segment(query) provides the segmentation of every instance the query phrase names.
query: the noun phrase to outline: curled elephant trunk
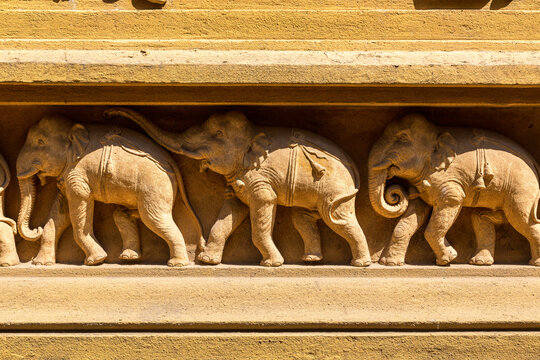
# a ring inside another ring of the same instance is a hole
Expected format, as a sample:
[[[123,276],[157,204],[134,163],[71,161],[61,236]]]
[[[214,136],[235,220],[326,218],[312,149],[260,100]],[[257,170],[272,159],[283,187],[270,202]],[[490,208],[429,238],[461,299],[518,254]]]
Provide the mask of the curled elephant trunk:
[[[408,206],[408,197],[404,187],[396,183],[387,187],[386,183],[389,173],[389,168],[393,165],[390,160],[384,158],[384,143],[378,141],[372,149],[369,156],[368,182],[370,203],[375,211],[380,215],[389,218],[393,218],[401,216],[406,210]]]
[[[31,241],[36,241],[40,239],[44,230],[40,226],[36,229],[30,229],[29,224],[35,200],[36,192],[34,177],[29,177],[27,178],[20,178],[19,180],[21,199],[21,204],[17,222],[19,234],[26,240]]]

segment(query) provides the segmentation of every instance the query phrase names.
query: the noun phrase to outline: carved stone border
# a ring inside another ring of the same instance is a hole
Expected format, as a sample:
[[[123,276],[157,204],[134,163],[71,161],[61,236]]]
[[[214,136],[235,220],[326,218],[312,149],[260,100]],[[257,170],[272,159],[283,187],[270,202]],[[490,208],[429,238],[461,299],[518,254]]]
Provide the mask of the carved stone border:
[[[163,266],[131,266],[105,265],[97,267],[56,266],[49,268],[24,266],[0,270],[0,282],[5,290],[0,293],[0,328],[5,331],[94,331],[99,330],[122,331],[220,331],[224,330],[275,331],[300,330],[309,331],[332,330],[417,330],[429,331],[454,330],[540,330],[540,269],[529,266],[496,266],[481,268],[465,265],[453,265],[448,268],[429,266],[407,266],[400,268],[389,268],[377,265],[364,269],[342,266],[286,266],[270,269],[253,266],[194,266],[183,269],[170,269]]]
[[[0,335],[0,358],[5,359],[32,358],[126,360],[135,359],[244,359],[357,359],[361,358],[426,359],[534,359],[540,345],[540,337],[534,332],[411,332],[402,333],[390,332],[386,333],[376,332],[307,332],[303,333],[291,332],[270,333],[266,332],[244,333],[233,332],[203,333],[198,332],[178,333],[159,333],[138,332],[134,333],[55,333],[9,334]]]

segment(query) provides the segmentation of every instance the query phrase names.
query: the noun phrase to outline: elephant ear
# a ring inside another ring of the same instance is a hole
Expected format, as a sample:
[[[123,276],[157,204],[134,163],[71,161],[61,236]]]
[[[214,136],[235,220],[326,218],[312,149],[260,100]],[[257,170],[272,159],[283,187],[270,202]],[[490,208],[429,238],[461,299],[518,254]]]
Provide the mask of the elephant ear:
[[[452,163],[456,156],[457,143],[454,137],[450,133],[446,132],[439,135],[437,139],[436,146],[432,159],[432,163],[435,170],[438,171],[447,169],[450,164]]]
[[[251,140],[250,145],[248,149],[244,155],[243,162],[243,168],[255,168],[259,167],[261,163],[265,160],[268,155],[268,150],[271,143],[267,137],[265,133],[259,133]]]
[[[72,163],[78,161],[83,155],[88,145],[89,141],[89,135],[87,129],[83,125],[79,124],[75,124],[71,129],[69,133],[69,139],[71,143],[70,150],[69,161]]]

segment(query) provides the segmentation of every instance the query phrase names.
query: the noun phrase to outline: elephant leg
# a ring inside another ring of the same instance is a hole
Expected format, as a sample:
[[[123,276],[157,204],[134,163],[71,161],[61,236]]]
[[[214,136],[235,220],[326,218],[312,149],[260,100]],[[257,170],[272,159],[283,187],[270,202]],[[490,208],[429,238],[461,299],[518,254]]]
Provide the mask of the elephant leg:
[[[355,198],[353,198],[341,204],[334,210],[333,215],[338,220],[334,220],[332,216],[322,216],[323,219],[328,226],[335,232],[346,240],[351,248],[352,256],[351,265],[355,266],[364,267],[371,265],[371,259],[366,238],[357,220],[355,213]]]
[[[16,265],[20,262],[17,252],[15,242],[14,232],[14,228],[9,224],[2,221],[0,224],[0,266],[5,267]]]
[[[154,208],[150,205],[139,206],[139,212],[142,222],[152,231],[157,235],[166,241],[170,249],[170,258],[167,265],[173,267],[177,267],[189,265],[189,259],[184,239],[182,234],[173,219],[171,211],[161,211],[157,213],[155,211],[149,212]]]
[[[103,262],[106,258],[107,254],[97,241],[93,232],[93,223],[94,203],[94,199],[83,198],[75,195],[68,198],[70,216],[73,229],[73,234],[75,239],[78,244],[86,254],[85,265],[96,265]]]
[[[534,224],[530,229],[527,238],[530,243],[531,251],[531,257],[530,264],[536,266],[540,266],[540,224]]]
[[[489,265],[493,264],[494,260],[495,243],[496,239],[495,224],[490,221],[489,219],[484,216],[485,210],[479,209],[474,209],[471,216],[472,224],[476,240],[476,251],[474,256],[470,259],[469,263],[475,265]]]
[[[537,191],[536,184],[535,187],[530,189],[527,191],[517,191],[506,201],[506,205],[504,209],[504,213],[507,220],[513,228],[526,238],[530,244],[531,254],[530,265],[540,266],[540,223],[537,222],[537,218],[538,204],[535,198],[530,195]]]
[[[302,260],[312,262],[322,260],[321,242],[320,233],[316,222],[320,217],[318,212],[297,208],[292,208],[292,220],[296,229],[301,236],[304,243],[304,255],[302,256]]]
[[[241,202],[238,198],[234,197],[225,200],[223,205],[219,213],[217,222],[211,227],[209,238],[203,251],[198,256],[198,260],[207,264],[221,264],[224,247],[227,240],[237,227],[242,223],[249,213],[248,207]]]
[[[410,202],[406,211],[400,219],[393,232],[390,242],[383,252],[383,253],[379,261],[382,264],[390,266],[400,266],[404,264],[406,254],[410,240],[416,232],[423,224],[429,215],[430,207],[420,199],[415,199]]]
[[[529,241],[531,250],[531,259],[529,263],[536,266],[540,266],[540,223],[535,223],[531,224],[527,222],[519,220],[507,213],[508,220],[513,227]]]
[[[32,259],[32,263],[36,265],[52,265],[56,263],[56,250],[58,242],[63,233],[70,225],[70,220],[68,207],[65,198],[62,194],[58,194],[49,214],[48,220],[44,227],[40,248],[38,254]]]
[[[122,260],[139,260],[141,257],[140,238],[137,220],[132,216],[132,212],[123,207],[119,207],[114,210],[113,217],[116,225],[120,233],[123,244],[123,250],[119,257]]]
[[[445,236],[450,228],[454,223],[461,210],[461,204],[445,204],[443,205],[436,205],[433,210],[431,217],[425,232],[425,237],[437,257],[436,261],[437,265],[447,265],[457,257],[457,253],[454,248],[450,245]]]
[[[281,266],[284,260],[274,243],[272,237],[273,228],[275,220],[277,201],[277,196],[270,186],[261,186],[251,195],[249,207],[252,231],[252,239],[254,244],[261,253],[263,257],[260,265],[267,266]]]

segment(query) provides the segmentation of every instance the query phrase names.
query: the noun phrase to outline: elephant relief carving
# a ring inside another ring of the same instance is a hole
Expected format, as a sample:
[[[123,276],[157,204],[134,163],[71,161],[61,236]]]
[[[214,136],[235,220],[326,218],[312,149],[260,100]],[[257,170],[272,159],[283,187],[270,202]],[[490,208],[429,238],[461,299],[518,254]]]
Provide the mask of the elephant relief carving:
[[[369,193],[371,204],[376,212],[390,219],[401,216],[393,232],[390,242],[381,255],[380,262],[387,265],[403,265],[408,243],[412,236],[429,217],[424,236],[435,253],[438,265],[447,265],[458,255],[445,237],[463,207],[473,208],[472,223],[478,248],[469,263],[479,265],[491,265],[494,261],[495,239],[495,225],[507,222],[530,241],[532,265],[540,266],[540,221],[538,217],[538,203],[540,194],[538,165],[530,154],[511,140],[493,132],[471,128],[437,127],[420,114],[410,114],[398,121],[388,125],[380,139],[373,145],[369,157]],[[405,180],[406,184],[400,182],[395,179]]]
[[[141,220],[147,227],[168,243],[170,250],[169,266],[183,266],[189,263],[188,255],[182,234],[173,219],[172,210],[178,192],[198,227],[200,245],[204,244],[199,223],[189,204],[178,167],[170,155],[147,137],[130,129],[96,124],[85,126],[59,116],[46,116],[29,129],[26,141],[17,158],[17,175],[20,184],[21,204],[18,220],[19,233],[25,240],[36,241],[41,239],[40,251],[33,260],[34,264],[50,265],[55,263],[57,241],[68,226],[72,225],[74,239],[86,254],[85,264],[94,265],[103,262],[107,255],[94,236],[93,227],[94,201],[118,205],[113,216],[122,238],[123,250],[120,256],[121,260],[138,260],[141,256],[141,251],[137,219]],[[43,228],[30,229],[29,225],[36,194],[36,188],[34,180],[37,176],[44,185],[48,178],[56,178],[59,191]]]
[[[320,218],[334,231],[345,239],[350,246],[352,254],[351,264],[355,266],[368,266],[371,262],[366,240],[355,214],[355,200],[359,182],[358,172],[351,159],[336,145],[321,136],[306,131],[289,128],[254,126],[240,111],[213,115],[202,125],[193,127],[182,133],[176,134],[166,132],[152,124],[140,114],[129,109],[114,108],[106,111],[107,117],[120,116],[127,117],[139,124],[151,137],[170,151],[201,161],[201,166],[224,176],[227,181],[226,198],[217,220],[211,229],[207,244],[198,257],[200,261],[210,264],[220,264],[226,240],[249,214],[252,230],[252,241],[262,254],[261,266],[281,266],[284,260],[274,243],[272,237],[277,205],[291,207],[293,223],[303,240],[305,250],[302,260],[310,262],[322,260],[320,234],[316,223]]]
[[[4,193],[10,182],[11,177],[9,167],[6,161],[2,155],[0,155],[0,266],[6,267],[19,264],[19,259],[16,248],[14,236],[17,232],[16,224],[14,220],[7,218],[4,214]]]

